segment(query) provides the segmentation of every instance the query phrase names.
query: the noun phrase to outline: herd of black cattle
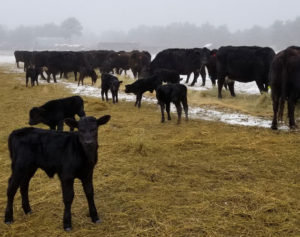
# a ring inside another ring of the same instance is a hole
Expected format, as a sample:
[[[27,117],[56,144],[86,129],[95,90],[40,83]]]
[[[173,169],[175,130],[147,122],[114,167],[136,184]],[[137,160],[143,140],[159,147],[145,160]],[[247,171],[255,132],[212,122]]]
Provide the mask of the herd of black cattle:
[[[122,51],[118,52],[107,50],[83,51],[78,52],[66,51],[15,51],[14,55],[18,66],[20,62],[24,62],[24,69],[26,72],[26,86],[30,76],[32,85],[36,82],[39,74],[44,78],[43,70],[48,74],[47,80],[49,82],[51,74],[56,83],[56,75],[58,74],[67,76],[67,72],[74,72],[75,76],[75,80],[77,80],[77,73],[81,73],[77,84],[83,84],[83,79],[87,76],[91,77],[93,84],[97,79],[97,75],[94,69],[99,69],[100,73],[106,75],[113,72],[119,74],[123,71],[131,69],[135,78],[143,79],[147,79],[147,82],[140,82],[131,86],[126,86],[126,92],[131,93],[135,93],[137,97],[135,105],[140,106],[142,95],[145,91],[154,91],[161,81],[174,84],[180,82],[180,75],[187,75],[186,84],[189,80],[190,76],[193,72],[194,76],[191,86],[195,84],[200,73],[202,77],[202,86],[205,86],[206,76],[206,67],[213,85],[218,84],[218,97],[222,98],[222,89],[223,85],[229,88],[231,95],[235,97],[234,86],[234,81],[246,82],[255,81],[258,87],[261,92],[268,91],[269,86],[271,87],[274,113],[272,125],[272,129],[277,129],[277,118],[282,118],[285,101],[288,101],[288,110],[289,124],[291,128],[296,127],[294,116],[294,110],[300,92],[299,84],[298,57],[300,57],[300,47],[292,46],[276,54],[273,49],[268,47],[248,46],[225,46],[218,49],[210,50],[206,48],[178,49],[167,49],[158,53],[155,58],[151,61],[151,56],[149,52],[136,50],[129,52]],[[117,95],[115,91],[114,102],[117,101]],[[107,90],[111,89],[106,85]]]
[[[205,48],[185,49],[167,49],[158,53],[152,62],[149,52],[142,51],[123,52],[103,51],[71,52],[39,52],[15,51],[16,63],[23,62],[26,73],[26,81],[30,77],[33,86],[39,75],[43,76],[44,70],[48,75],[48,82],[51,74],[55,82],[58,73],[67,75],[68,72],[74,72],[77,81],[77,72],[81,73],[77,84],[82,83],[85,76],[90,76],[93,83],[98,79],[94,69],[99,68],[101,75],[101,91],[102,99],[108,100],[107,91],[111,90],[114,103],[118,101],[118,91],[121,81],[115,76],[109,73],[131,69],[135,77],[140,77],[134,83],[125,86],[125,92],[136,94],[136,106],[140,107],[142,95],[145,91],[156,92],[156,96],[161,107],[161,121],[165,122],[164,113],[165,107],[170,121],[170,102],[174,103],[177,109],[179,123],[181,116],[182,106],[188,120],[187,87],[180,83],[180,75],[187,75],[187,84],[191,73],[195,75],[191,85],[196,84],[197,78],[201,73],[204,86],[206,77],[205,67],[207,67],[213,86],[218,80],[218,97],[222,98],[221,91],[226,79],[231,95],[235,97],[234,88],[234,81],[248,82],[255,81],[260,91],[268,91],[269,84],[271,86],[274,115],[271,129],[277,129],[277,117],[282,118],[285,101],[288,100],[288,110],[289,124],[291,128],[296,127],[294,116],[294,109],[300,93],[300,47],[292,46],[276,54],[270,47],[238,47],[228,46],[211,51]],[[29,113],[29,125],[43,123],[49,126],[51,130],[46,130],[32,127],[19,129],[12,132],[9,137],[8,144],[12,165],[12,171],[7,190],[7,204],[5,212],[5,223],[10,224],[13,220],[13,202],[16,192],[19,186],[22,198],[22,206],[25,214],[31,213],[28,195],[28,188],[30,180],[38,168],[43,169],[50,178],[57,174],[61,182],[64,206],[63,226],[66,231],[71,230],[71,206],[74,196],[73,184],[75,178],[80,179],[88,201],[89,211],[92,221],[96,223],[100,221],[95,207],[93,185],[92,180],[94,167],[98,158],[98,127],[110,121],[110,114],[97,119],[85,116],[83,99],[79,96],[73,96],[67,98],[52,100],[39,107],[32,108]],[[77,132],[62,132],[64,122],[69,126],[71,131],[77,128]],[[74,120],[76,114],[80,117],[79,121]],[[167,85],[161,84],[168,81]]]

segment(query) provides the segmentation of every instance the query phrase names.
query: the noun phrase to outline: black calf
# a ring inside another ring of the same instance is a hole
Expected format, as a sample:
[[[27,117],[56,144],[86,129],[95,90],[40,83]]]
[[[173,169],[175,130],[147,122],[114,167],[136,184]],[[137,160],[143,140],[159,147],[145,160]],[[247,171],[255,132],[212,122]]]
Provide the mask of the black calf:
[[[112,94],[113,103],[117,103],[118,101],[118,93],[119,87],[122,82],[123,81],[119,81],[117,77],[114,76],[107,73],[103,73],[101,76],[101,94],[103,102],[104,100],[104,95],[105,93],[106,101],[108,101],[108,90],[110,90]]]
[[[164,111],[165,105],[168,116],[168,120],[171,120],[170,111],[170,104],[172,101],[175,105],[177,110],[178,118],[178,124],[180,123],[182,110],[181,103],[182,103],[184,109],[186,120],[188,120],[188,114],[187,93],[187,87],[181,84],[170,84],[166,85],[162,85],[157,88],[156,92],[156,96],[161,107],[161,116],[162,114],[161,122],[165,122]]]
[[[63,130],[63,124],[65,118],[73,118],[76,114],[81,117],[85,116],[83,100],[80,96],[74,96],[65,98],[62,99],[52,100],[39,107],[34,107],[30,110],[29,117],[29,125],[35,125],[39,123],[43,123],[47,125],[52,129],[62,130]],[[73,130],[72,126],[70,130]]]
[[[98,127],[108,122],[111,116],[107,115],[98,119],[91,117],[87,117],[81,118],[78,122],[71,118],[66,119],[66,123],[71,127],[77,127],[79,132],[60,132],[45,130],[37,128],[23,128],[12,132],[9,137],[8,141],[8,145],[12,162],[12,173],[9,179],[7,191],[7,204],[5,214],[5,223],[10,225],[13,221],[13,203],[14,197],[19,187],[21,192],[23,209],[26,215],[31,212],[28,196],[28,189],[30,180],[34,175],[37,169],[40,168],[44,170],[50,178],[57,174],[61,182],[63,197],[63,201],[65,206],[63,220],[63,226],[66,231],[71,230],[71,207],[74,196],[74,190],[73,186],[75,177],[80,179],[88,202],[90,217],[94,223],[100,222],[94,202],[93,180],[93,170],[98,158]]]

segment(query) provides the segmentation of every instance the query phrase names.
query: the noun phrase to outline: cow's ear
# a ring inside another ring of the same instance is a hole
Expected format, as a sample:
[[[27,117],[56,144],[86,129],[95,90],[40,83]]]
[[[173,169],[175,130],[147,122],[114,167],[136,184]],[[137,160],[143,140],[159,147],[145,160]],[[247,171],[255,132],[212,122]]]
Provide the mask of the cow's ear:
[[[68,118],[64,119],[64,122],[71,128],[78,128],[78,123],[75,119],[71,118]]]
[[[120,84],[124,81],[119,81],[119,85]]]
[[[99,126],[105,124],[110,120],[111,116],[110,115],[106,115],[102,117],[101,116],[98,120],[97,118],[97,126]]]

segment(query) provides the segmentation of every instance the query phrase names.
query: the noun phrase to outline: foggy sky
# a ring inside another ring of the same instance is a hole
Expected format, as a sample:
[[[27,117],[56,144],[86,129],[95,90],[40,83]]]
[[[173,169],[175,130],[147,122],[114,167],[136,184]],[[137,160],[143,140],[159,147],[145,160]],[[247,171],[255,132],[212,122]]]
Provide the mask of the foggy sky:
[[[84,29],[97,33],[108,30],[127,31],[132,28],[142,25],[152,26],[165,25],[176,22],[188,22],[197,25],[201,25],[208,22],[216,26],[225,25],[232,31],[249,28],[255,25],[264,27],[269,26],[276,20],[286,21],[295,19],[300,13],[300,0],[191,0],[104,0],[3,0],[1,4],[0,25],[6,26],[10,29],[14,28],[20,25],[28,26],[33,25],[41,25],[47,23],[52,23],[59,24],[68,17],[76,17],[82,25]]]

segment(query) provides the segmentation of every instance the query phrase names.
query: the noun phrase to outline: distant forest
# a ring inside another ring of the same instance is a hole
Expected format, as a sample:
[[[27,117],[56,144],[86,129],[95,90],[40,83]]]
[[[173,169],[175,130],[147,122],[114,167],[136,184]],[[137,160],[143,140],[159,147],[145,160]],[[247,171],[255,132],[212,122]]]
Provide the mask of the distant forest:
[[[226,25],[220,26],[215,26],[209,23],[205,23],[199,26],[188,23],[175,23],[165,26],[141,26],[132,29],[127,32],[113,30],[100,33],[92,33],[87,37],[84,32],[81,23],[75,18],[68,18],[59,25],[51,23],[39,26],[21,26],[11,30],[5,28],[5,26],[0,26],[0,49],[25,49],[29,50],[52,49],[58,44],[76,44],[84,46],[85,49],[97,49],[100,42],[121,43],[135,43],[141,49],[145,49],[155,53],[161,49],[178,47],[185,48],[209,46],[211,48],[217,48],[224,45],[247,45],[270,46],[276,50],[280,50],[292,45],[300,45],[300,16],[294,20],[288,21],[275,21],[271,26],[267,27],[254,26],[249,29],[241,30],[234,32],[230,32]]]

